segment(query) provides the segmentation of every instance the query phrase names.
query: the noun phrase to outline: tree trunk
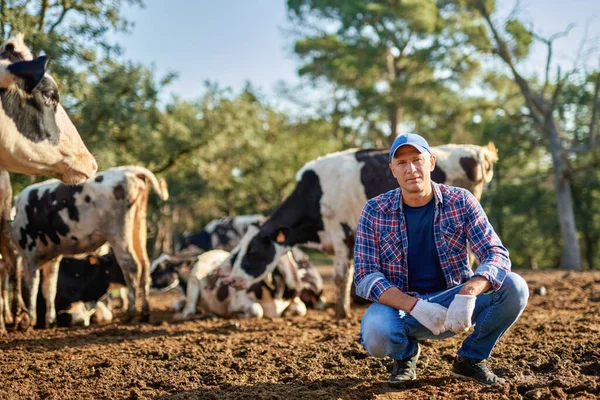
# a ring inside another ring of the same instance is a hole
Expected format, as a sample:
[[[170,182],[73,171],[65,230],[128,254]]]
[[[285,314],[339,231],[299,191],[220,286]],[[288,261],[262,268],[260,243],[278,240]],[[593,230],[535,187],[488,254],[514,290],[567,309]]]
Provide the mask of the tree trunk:
[[[396,105],[392,105],[390,106],[389,115],[391,133],[389,141],[389,144],[390,148],[396,138],[398,133],[397,131],[399,120],[399,109]]]
[[[558,131],[556,127],[555,122],[551,115],[546,115],[545,124],[544,128],[549,139],[549,147],[552,157],[554,169],[554,184],[557,201],[557,205],[558,217],[563,245],[561,260],[561,269],[582,271],[580,247],[578,242],[574,216],[572,195],[570,178],[568,174],[568,168],[563,157],[563,151]]]
[[[161,211],[158,223],[153,255],[156,259],[161,253],[173,254],[173,219],[170,204],[166,203],[161,207]]]
[[[586,245],[585,252],[585,257],[589,271],[594,269],[594,267],[596,248],[597,238],[584,232],[583,234]]]

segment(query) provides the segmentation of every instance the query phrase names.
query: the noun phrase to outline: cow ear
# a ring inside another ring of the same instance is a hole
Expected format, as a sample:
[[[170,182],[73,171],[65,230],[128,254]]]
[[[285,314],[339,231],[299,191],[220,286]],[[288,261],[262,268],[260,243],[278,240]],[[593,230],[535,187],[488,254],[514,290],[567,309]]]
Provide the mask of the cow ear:
[[[289,237],[290,229],[286,227],[282,227],[284,228],[280,228],[274,232],[271,239],[275,242],[281,245],[285,245],[288,241]]]
[[[41,81],[46,71],[48,62],[49,61],[47,56],[42,56],[30,61],[22,61],[16,62],[7,66],[7,70],[15,76],[22,78],[25,82],[25,90],[30,93]]]
[[[92,255],[90,255],[89,258],[89,262],[91,265],[95,265],[98,264],[98,258],[96,256]]]

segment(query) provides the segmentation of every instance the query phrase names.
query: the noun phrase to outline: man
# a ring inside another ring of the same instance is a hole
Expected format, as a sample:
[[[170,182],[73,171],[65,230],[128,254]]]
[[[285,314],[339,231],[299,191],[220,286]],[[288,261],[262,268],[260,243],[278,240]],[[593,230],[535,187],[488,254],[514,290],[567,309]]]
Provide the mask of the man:
[[[426,339],[444,339],[466,331],[474,324],[474,331],[464,340],[453,363],[451,374],[489,385],[505,382],[488,368],[486,361],[499,339],[521,314],[526,305],[529,293],[526,282],[517,274],[510,272],[510,262],[507,251],[496,234],[480,204],[468,190],[434,183],[430,176],[436,161],[425,139],[417,134],[400,135],[394,142],[389,153],[390,168],[400,187],[369,200],[363,209],[359,219],[355,247],[355,281],[357,294],[374,302],[366,311],[361,321],[361,343],[370,354],[377,357],[388,356],[395,360],[389,381],[396,384],[416,379],[416,365],[421,349],[419,342]],[[480,265],[473,275],[468,259],[467,241],[480,261]]]

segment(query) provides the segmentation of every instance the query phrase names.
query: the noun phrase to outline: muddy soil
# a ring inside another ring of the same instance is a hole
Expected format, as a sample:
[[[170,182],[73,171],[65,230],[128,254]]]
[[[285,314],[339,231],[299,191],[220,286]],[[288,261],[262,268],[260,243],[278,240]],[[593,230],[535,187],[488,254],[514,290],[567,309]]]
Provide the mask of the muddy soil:
[[[6,399],[218,399],[566,399],[600,399],[600,272],[570,273],[562,271],[546,272],[521,272],[530,285],[530,302],[522,317],[509,331],[497,347],[490,363],[493,369],[509,382],[489,388],[450,376],[451,361],[464,335],[443,341],[426,341],[418,365],[418,379],[402,389],[389,387],[386,381],[393,362],[388,359],[377,359],[367,355],[358,342],[359,323],[366,306],[354,306],[351,319],[335,322],[332,307],[323,311],[309,310],[308,316],[271,320],[244,320],[198,319],[181,323],[169,323],[172,313],[166,310],[179,293],[165,293],[152,296],[153,316],[150,324],[112,324],[87,328],[38,330],[25,333],[11,332],[7,338],[0,339],[0,399]],[[330,267],[322,267],[328,300],[334,299]],[[542,286],[548,290],[545,296],[533,294],[533,289]]]

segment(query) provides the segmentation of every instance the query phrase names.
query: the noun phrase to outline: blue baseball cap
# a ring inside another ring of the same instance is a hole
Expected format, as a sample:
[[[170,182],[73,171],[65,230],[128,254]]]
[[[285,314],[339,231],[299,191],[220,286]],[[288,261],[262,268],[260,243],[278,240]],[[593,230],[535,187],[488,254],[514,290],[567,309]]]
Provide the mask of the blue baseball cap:
[[[390,149],[389,158],[390,163],[399,147],[407,145],[413,146],[415,148],[421,153],[427,152],[431,154],[429,145],[425,139],[421,136],[417,134],[410,133],[408,134],[403,134],[397,137],[394,141]]]

